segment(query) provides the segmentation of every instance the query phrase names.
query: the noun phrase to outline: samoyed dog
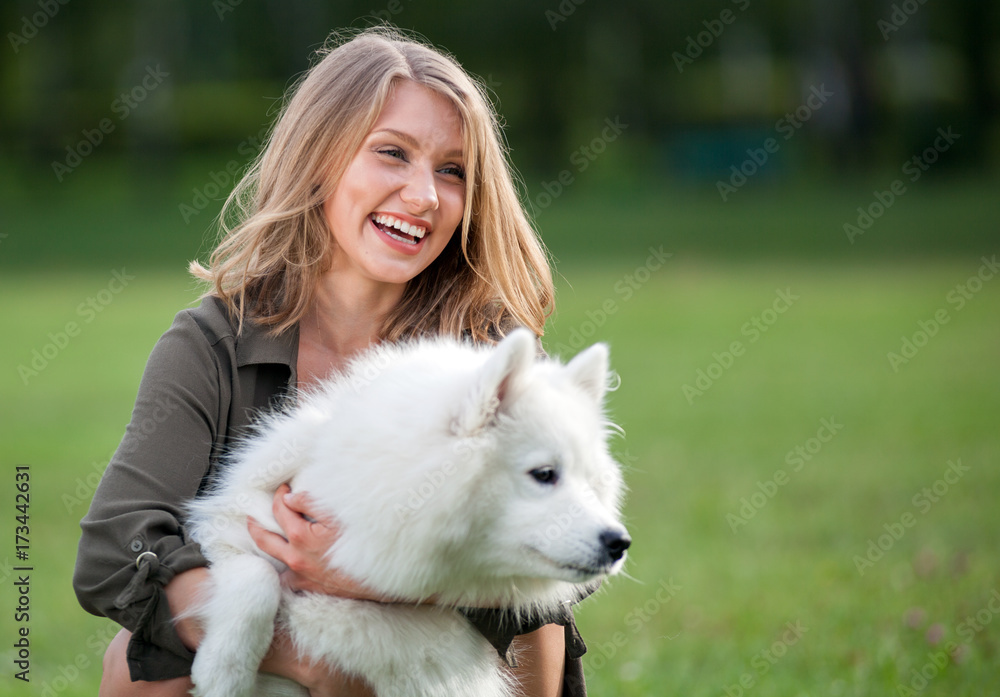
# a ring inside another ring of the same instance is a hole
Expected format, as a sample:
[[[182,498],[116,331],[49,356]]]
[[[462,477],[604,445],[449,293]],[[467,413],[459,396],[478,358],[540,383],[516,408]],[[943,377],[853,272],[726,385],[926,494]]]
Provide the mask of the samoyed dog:
[[[517,688],[493,648],[456,607],[506,607],[523,616],[550,613],[592,591],[595,582],[621,569],[631,539],[618,516],[623,477],[606,444],[614,427],[604,417],[603,404],[610,377],[607,346],[595,344],[566,363],[538,356],[535,336],[520,328],[490,348],[436,338],[373,348],[313,392],[301,394],[291,411],[269,416],[224,469],[216,486],[190,506],[189,529],[210,561],[211,590],[198,612],[206,630],[191,673],[198,697],[307,694],[293,682],[256,673],[278,627],[287,632],[303,657],[337,666],[343,673],[363,677],[380,697],[443,696],[509,697]],[[328,553],[329,564],[399,603],[350,600],[314,593],[296,593],[282,587],[278,576],[285,566],[258,550],[247,531],[247,515],[280,534],[271,510],[274,493],[286,481],[336,520],[341,534]]]

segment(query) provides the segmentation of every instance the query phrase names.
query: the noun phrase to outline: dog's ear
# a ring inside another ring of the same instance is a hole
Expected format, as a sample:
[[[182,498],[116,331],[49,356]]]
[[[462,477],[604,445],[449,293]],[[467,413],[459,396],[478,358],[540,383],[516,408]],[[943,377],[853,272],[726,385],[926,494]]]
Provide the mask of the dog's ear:
[[[471,391],[466,400],[456,422],[456,428],[460,433],[471,434],[481,429],[512,399],[518,394],[523,378],[535,358],[538,340],[530,330],[520,328],[513,331],[496,346],[492,354],[478,372]]]
[[[565,369],[571,381],[593,397],[598,404],[602,403],[608,388],[609,376],[609,353],[607,345],[603,343],[597,343],[579,353],[567,364]]]

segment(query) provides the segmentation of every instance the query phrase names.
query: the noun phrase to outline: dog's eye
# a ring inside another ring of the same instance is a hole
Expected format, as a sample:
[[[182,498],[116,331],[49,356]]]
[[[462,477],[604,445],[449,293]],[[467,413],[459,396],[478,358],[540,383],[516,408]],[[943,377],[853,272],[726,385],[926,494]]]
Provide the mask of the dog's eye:
[[[536,481],[542,484],[553,485],[558,481],[559,476],[556,468],[549,466],[545,466],[531,470],[529,473]]]

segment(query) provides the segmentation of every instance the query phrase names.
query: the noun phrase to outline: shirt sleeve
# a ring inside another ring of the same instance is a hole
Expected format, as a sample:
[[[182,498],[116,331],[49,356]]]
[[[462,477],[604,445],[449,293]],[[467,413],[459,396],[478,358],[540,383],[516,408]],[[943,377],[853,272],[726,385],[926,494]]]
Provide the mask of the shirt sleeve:
[[[184,503],[196,494],[209,469],[229,390],[218,353],[189,310],[183,311],[154,347],[144,371],[133,412],[123,439],[105,471],[88,512],[81,522],[82,533],[73,581],[78,600],[86,611],[113,619],[134,633],[127,652],[132,680],[160,680],[189,674],[194,654],[184,647],[175,631],[163,587],[178,573],[208,564],[198,545],[186,538],[182,524]]]

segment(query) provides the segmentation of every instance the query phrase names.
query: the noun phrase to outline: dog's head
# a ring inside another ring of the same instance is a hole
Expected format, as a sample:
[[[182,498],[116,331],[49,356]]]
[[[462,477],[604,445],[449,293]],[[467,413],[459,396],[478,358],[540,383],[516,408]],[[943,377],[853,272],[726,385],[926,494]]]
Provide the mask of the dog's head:
[[[618,513],[623,486],[619,464],[608,453],[608,439],[615,427],[604,418],[604,401],[611,375],[606,345],[595,344],[564,364],[552,359],[536,359],[536,338],[527,330],[517,330],[501,341],[479,371],[454,427],[461,436],[481,437],[491,445],[484,463],[480,506],[492,523],[483,532],[482,554],[502,572],[524,583],[531,579],[547,579],[582,584],[619,571],[631,541]]]
[[[383,346],[362,356],[344,379],[331,381],[328,392],[317,395],[309,408],[319,414],[303,467],[292,486],[308,490],[337,520],[342,534],[328,555],[331,564],[389,596],[418,599],[435,596],[447,603],[501,602],[515,606],[551,604],[573,596],[584,585],[620,570],[631,540],[617,512],[623,487],[620,468],[607,450],[612,427],[602,409],[609,378],[607,347],[598,343],[566,363],[537,356],[536,338],[529,330],[519,329],[488,350],[441,339]]]

